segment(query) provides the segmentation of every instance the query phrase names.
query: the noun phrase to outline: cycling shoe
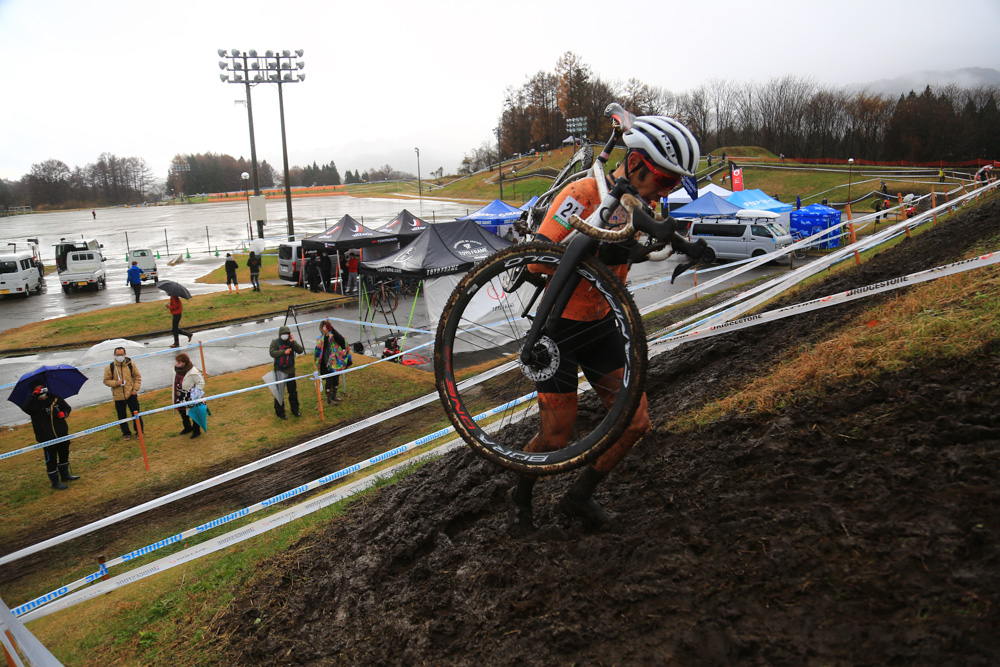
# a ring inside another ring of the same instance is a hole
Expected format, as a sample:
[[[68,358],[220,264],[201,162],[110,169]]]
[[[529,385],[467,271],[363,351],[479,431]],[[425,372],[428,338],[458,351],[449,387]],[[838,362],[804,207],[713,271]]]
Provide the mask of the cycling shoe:
[[[569,517],[580,519],[586,529],[600,529],[610,525],[613,516],[606,510],[591,496],[581,500],[574,499],[570,493],[561,498],[558,504],[561,511]]]

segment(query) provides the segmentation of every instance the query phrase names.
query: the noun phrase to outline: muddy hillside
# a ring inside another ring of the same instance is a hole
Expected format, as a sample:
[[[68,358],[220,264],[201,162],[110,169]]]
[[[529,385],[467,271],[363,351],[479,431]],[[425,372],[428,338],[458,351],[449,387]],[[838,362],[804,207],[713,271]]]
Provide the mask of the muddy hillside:
[[[1000,514],[1000,336],[965,359],[942,362],[931,357],[869,383],[831,388],[826,396],[770,416],[729,415],[695,431],[676,436],[662,428],[669,415],[699,405],[767,372],[772,362],[788,350],[817,340],[885,295],[697,342],[652,360],[647,388],[654,428],[598,490],[597,496],[617,517],[611,529],[593,534],[560,515],[555,505],[572,476],[541,480],[536,490],[535,533],[517,539],[507,535],[506,494],[515,478],[462,448],[359,503],[321,534],[299,543],[274,565],[284,577],[241,593],[216,628],[230,643],[233,664],[680,665],[1000,665]],[[947,221],[795,296],[795,303],[968,257],[976,242],[1000,235],[1000,205],[995,201]]]

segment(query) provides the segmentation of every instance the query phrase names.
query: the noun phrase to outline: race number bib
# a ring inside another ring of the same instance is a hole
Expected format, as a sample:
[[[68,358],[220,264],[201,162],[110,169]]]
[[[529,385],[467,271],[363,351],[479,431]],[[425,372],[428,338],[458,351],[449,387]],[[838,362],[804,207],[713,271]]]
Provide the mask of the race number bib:
[[[558,206],[558,208],[553,217],[555,221],[562,225],[565,229],[570,229],[571,227],[568,221],[572,215],[579,215],[584,210],[585,206],[571,196],[567,196]]]

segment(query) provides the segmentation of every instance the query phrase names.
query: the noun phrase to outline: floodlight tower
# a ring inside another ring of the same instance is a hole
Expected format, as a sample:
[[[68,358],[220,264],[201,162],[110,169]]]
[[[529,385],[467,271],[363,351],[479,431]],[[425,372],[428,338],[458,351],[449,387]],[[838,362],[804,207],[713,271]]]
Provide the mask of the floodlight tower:
[[[233,49],[228,52],[224,49],[218,49],[218,57],[226,59],[219,62],[219,66],[223,73],[219,75],[222,82],[245,85],[245,89],[249,128],[251,155],[251,169],[255,198],[261,195],[259,183],[258,164],[256,154],[250,85],[251,81],[249,64],[248,59],[257,57],[256,51],[241,52],[237,49]],[[258,237],[263,238],[264,234],[263,230],[264,220],[260,218],[257,222],[258,228]],[[255,81],[260,81],[259,74]]]

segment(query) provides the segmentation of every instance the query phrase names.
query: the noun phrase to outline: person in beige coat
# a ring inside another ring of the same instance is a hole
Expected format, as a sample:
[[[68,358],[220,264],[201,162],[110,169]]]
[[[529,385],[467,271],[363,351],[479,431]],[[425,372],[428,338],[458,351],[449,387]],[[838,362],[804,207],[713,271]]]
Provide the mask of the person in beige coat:
[[[142,381],[141,375],[137,366],[126,354],[125,347],[117,347],[114,351],[114,359],[105,370],[103,383],[111,389],[119,421],[137,412],[141,412],[138,397]],[[132,424],[137,436],[139,426],[145,427],[140,416],[139,425],[135,425],[134,421],[120,423],[124,441],[131,438],[129,424]]]

